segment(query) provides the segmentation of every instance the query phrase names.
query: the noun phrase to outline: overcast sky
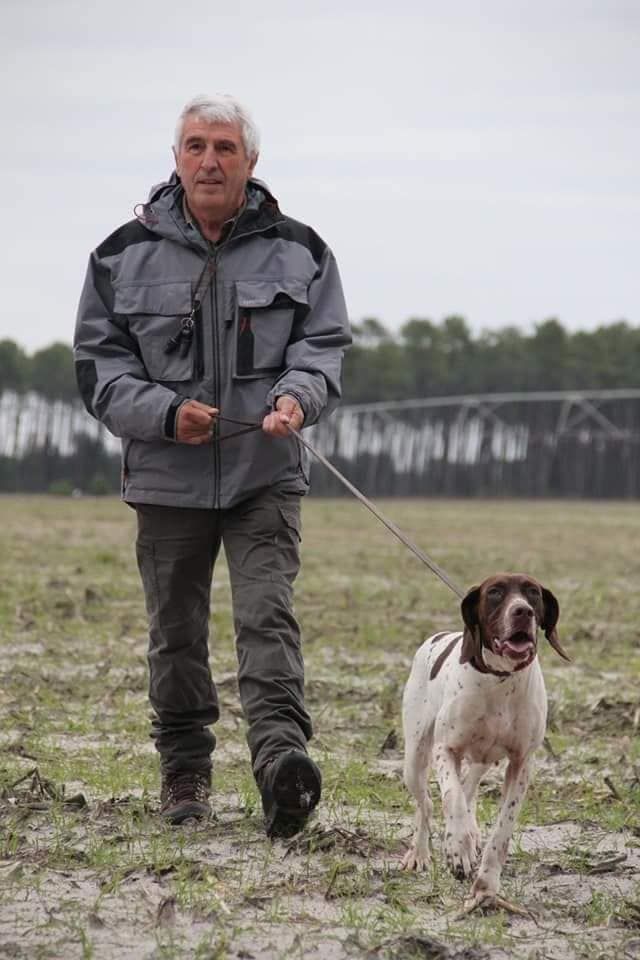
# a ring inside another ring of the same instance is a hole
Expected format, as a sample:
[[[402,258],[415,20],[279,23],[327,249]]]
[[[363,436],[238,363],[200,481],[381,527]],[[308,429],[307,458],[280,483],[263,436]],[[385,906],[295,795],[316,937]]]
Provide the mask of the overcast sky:
[[[0,268],[0,338],[12,338],[29,351],[72,336],[77,302],[90,250],[132,215],[133,206],[172,170],[171,144],[176,117],[185,102],[199,92],[230,92],[250,106],[263,136],[257,174],[269,184],[284,211],[311,224],[332,247],[338,259],[352,320],[374,315],[393,330],[411,316],[465,315],[473,331],[516,324],[526,330],[545,317],[556,316],[570,329],[588,329],[622,318],[640,324],[640,0],[395,0],[326,0],[321,4],[290,0],[164,0],[93,3],[82,0],[1,0],[0,27],[4,147],[0,158],[4,239]]]

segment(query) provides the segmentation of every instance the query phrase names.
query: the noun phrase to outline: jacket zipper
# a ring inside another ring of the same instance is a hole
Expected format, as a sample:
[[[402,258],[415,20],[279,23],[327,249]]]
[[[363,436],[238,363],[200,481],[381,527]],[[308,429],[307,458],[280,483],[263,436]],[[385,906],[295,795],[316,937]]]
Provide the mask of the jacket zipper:
[[[211,309],[214,381],[213,398],[213,406],[219,407],[220,397],[219,393],[220,385],[220,340],[217,319],[217,283],[219,254],[226,244],[233,240],[240,239],[264,232],[272,227],[273,223],[269,225],[234,236],[232,231],[218,247],[209,244],[209,254],[215,265],[215,269],[209,291]],[[215,489],[214,498],[214,509],[220,509],[221,465],[221,445],[216,443],[211,445],[214,464]],[[197,337],[198,325],[196,325],[196,339]]]
[[[212,339],[214,354],[213,360],[214,372],[214,401],[213,406],[219,408],[220,400],[220,340],[217,319],[217,252],[213,255],[216,263],[216,269],[210,289],[212,320]],[[221,460],[220,445],[214,442],[213,447],[215,482],[214,508],[220,509]]]

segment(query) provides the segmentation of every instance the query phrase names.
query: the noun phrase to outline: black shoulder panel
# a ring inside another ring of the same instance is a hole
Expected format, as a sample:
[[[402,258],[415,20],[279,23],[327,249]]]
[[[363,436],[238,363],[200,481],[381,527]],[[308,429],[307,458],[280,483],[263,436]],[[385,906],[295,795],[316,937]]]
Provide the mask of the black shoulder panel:
[[[145,242],[154,242],[162,239],[158,234],[154,233],[137,220],[132,220],[119,228],[100,244],[96,251],[99,258],[105,258],[117,255],[130,245]]]
[[[284,221],[277,223],[274,227],[275,235],[282,237],[284,239],[299,243],[307,248],[310,252],[316,264],[319,265],[328,246],[311,227],[287,216]]]
[[[92,416],[96,416],[93,407],[93,397],[95,388],[97,381],[97,374],[96,365],[93,360],[79,360],[75,362],[75,368],[76,378],[80,394],[87,410]]]

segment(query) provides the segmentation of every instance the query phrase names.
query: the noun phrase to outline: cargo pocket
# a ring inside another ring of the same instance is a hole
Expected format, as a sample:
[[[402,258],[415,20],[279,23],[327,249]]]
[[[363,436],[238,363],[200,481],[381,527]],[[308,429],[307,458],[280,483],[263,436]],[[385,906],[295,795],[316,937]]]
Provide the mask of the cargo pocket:
[[[285,501],[278,506],[279,512],[285,527],[291,537],[298,543],[302,542],[301,527],[301,517],[299,496],[292,502]]]
[[[279,281],[262,280],[258,281],[238,281],[235,286],[236,299],[235,308],[235,354],[234,377],[238,379],[253,379],[275,375],[284,369],[286,350],[290,340],[295,318],[301,314],[305,315],[309,310],[306,287],[298,281]]]
[[[298,573],[300,563],[301,525],[300,505],[299,498],[295,497],[291,502],[287,498],[279,502],[277,507],[280,521],[280,527],[276,536],[276,549],[273,559],[273,568],[275,576],[283,576],[291,583]]]
[[[132,283],[116,285],[113,311],[126,317],[131,333],[138,343],[142,359],[150,377],[154,381],[171,382],[192,380],[195,363],[196,337],[188,352],[177,349],[170,353],[165,352],[166,343],[180,332],[182,318],[190,314],[192,303],[191,285],[189,281],[167,283],[141,284]]]

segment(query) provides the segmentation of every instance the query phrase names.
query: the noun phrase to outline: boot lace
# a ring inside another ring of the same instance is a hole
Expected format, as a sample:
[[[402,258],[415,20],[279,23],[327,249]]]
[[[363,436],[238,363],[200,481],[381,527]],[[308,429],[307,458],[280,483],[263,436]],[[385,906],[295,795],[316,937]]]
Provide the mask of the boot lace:
[[[183,771],[169,776],[164,786],[163,795],[163,807],[171,807],[186,801],[196,801],[202,803],[207,803],[209,796],[209,776],[194,771]]]

